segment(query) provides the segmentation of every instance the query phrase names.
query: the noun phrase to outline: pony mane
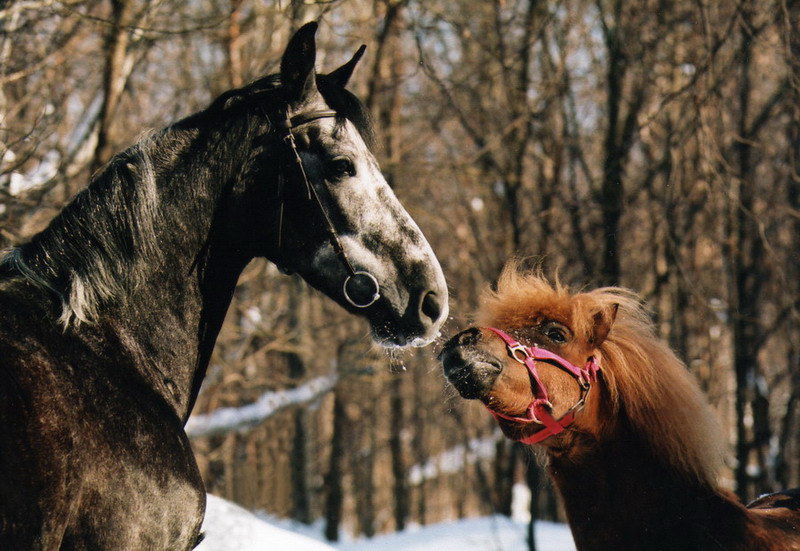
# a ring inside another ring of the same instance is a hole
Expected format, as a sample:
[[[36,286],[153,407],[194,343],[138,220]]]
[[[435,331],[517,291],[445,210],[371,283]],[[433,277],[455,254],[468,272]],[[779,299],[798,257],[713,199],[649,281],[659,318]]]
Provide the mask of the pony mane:
[[[612,420],[624,415],[633,429],[643,437],[656,457],[691,478],[713,487],[722,468],[726,444],[717,417],[693,376],[663,340],[657,337],[651,314],[634,292],[619,287],[606,287],[584,292],[573,292],[557,281],[553,285],[539,272],[522,274],[513,261],[498,279],[497,290],[484,293],[479,323],[484,324],[499,320],[512,326],[524,326],[539,311],[559,313],[570,319],[571,329],[578,338],[589,339],[593,329],[593,316],[618,304],[617,316],[606,339],[599,347],[600,364],[602,368],[601,384],[605,386],[609,403],[600,405],[600,415],[609,415]],[[602,435],[614,422],[605,422],[601,417],[597,430]]]
[[[635,293],[621,288],[605,287],[575,297],[602,305],[619,304],[618,314],[606,340],[599,346],[604,379],[615,413],[623,411],[634,429],[646,439],[655,455],[692,478],[711,487],[716,486],[718,477],[723,466],[726,444],[717,416],[694,377],[662,338],[657,337],[651,315]]]

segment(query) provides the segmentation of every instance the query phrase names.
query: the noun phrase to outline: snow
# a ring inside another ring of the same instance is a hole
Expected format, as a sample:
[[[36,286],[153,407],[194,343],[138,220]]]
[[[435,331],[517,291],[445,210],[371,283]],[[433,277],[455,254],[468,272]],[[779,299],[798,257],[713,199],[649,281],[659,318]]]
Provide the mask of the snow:
[[[527,549],[526,536],[528,523],[499,516],[461,520],[424,527],[416,526],[401,533],[382,535],[369,539],[361,539],[339,543],[323,543],[320,531],[310,527],[305,527],[302,534],[287,530],[288,522],[260,518],[240,507],[213,495],[209,495],[206,517],[203,528],[207,536],[197,549],[201,551],[262,551],[266,549],[278,549],[286,551],[516,551]],[[536,525],[537,550],[542,551],[575,551],[569,528],[564,525],[539,521]]]
[[[514,551],[527,549],[526,541],[529,515],[530,492],[526,485],[516,484],[514,488],[513,519],[502,516],[460,520],[429,526],[414,526],[400,533],[380,535],[370,539],[354,539],[343,533],[343,542],[325,543],[320,525],[308,526],[253,513],[213,495],[209,495],[206,516],[203,527],[206,537],[197,549],[201,551],[252,551],[270,549],[294,551]],[[287,407],[315,401],[333,389],[337,382],[338,376],[333,373],[310,380],[293,389],[265,393],[255,402],[234,408],[220,408],[208,414],[192,416],[186,426],[187,435],[194,437],[223,433],[232,430],[246,430]],[[465,465],[493,457],[499,433],[485,438],[472,440],[443,452],[409,470],[409,483],[416,484],[446,474],[459,472]],[[568,526],[547,522],[536,522],[537,550],[542,551],[574,551],[575,547]]]
[[[410,468],[408,478],[411,485],[418,485],[424,481],[433,479],[442,474],[452,474],[461,472],[466,464],[473,464],[482,459],[489,459],[494,458],[496,451],[495,447],[497,442],[501,437],[500,432],[494,435],[479,439],[471,439],[466,446],[459,445],[449,449],[421,464],[415,465]]]
[[[219,434],[233,430],[239,430],[251,427],[280,411],[290,406],[309,402],[318,398],[333,389],[339,377],[335,374],[315,378],[293,389],[265,392],[256,402],[239,407],[219,408],[208,414],[193,415],[188,421],[185,428],[187,434],[190,438]]]
[[[486,518],[468,519],[413,529],[397,534],[380,535],[372,539],[340,544],[336,547],[341,551],[365,551],[369,550],[388,551],[519,551],[527,549],[527,524],[501,516],[495,516]],[[575,551],[570,532],[566,526],[548,522],[537,522],[536,527],[536,537],[537,551]]]
[[[197,551],[263,551],[267,549],[279,549],[283,551],[336,551],[334,548],[322,542],[278,527],[260,519],[245,509],[216,496],[208,495],[206,516],[203,526],[205,538],[197,548]]]
[[[57,173],[60,160],[60,156],[57,151],[53,150],[46,153],[41,161],[29,171],[25,173],[12,172],[9,177],[9,193],[14,196],[18,196],[29,190],[35,189],[45,184],[53,178]],[[13,158],[13,152],[10,157]]]

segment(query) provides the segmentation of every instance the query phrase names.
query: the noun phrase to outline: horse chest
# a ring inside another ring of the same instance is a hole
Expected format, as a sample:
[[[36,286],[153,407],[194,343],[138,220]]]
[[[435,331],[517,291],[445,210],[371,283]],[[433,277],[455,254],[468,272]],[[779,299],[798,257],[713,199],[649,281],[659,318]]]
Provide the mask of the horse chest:
[[[193,484],[176,480],[159,480],[148,473],[134,470],[128,470],[112,480],[108,479],[97,482],[97,487],[87,491],[80,497],[81,511],[65,532],[62,549],[101,549],[110,551],[133,549],[164,550],[188,550],[193,548],[197,542],[205,505],[205,494]],[[105,484],[114,484],[115,488],[101,489]]]
[[[82,469],[81,489],[76,501],[79,513],[66,531],[65,543],[73,539],[82,543],[74,548],[88,547],[107,550],[128,549],[177,550],[192,549],[197,540],[205,506],[205,491],[186,437],[177,421],[168,423],[151,419],[147,413],[132,416],[128,411],[127,428],[105,426],[105,438],[93,445],[94,460],[91,453],[81,454],[92,466]]]
[[[164,403],[135,385],[120,388],[76,363],[70,369],[41,362],[35,365],[29,363],[13,377],[14,385],[0,385],[0,397],[5,397],[0,413],[8,430],[0,435],[0,459],[6,476],[0,486],[0,549],[48,550],[94,549],[111,551],[136,549],[159,550],[191,550],[197,541],[205,505],[205,492],[189,443],[178,418]],[[26,393],[19,390],[24,372],[37,380]],[[86,392],[81,396],[75,391],[79,387]]]

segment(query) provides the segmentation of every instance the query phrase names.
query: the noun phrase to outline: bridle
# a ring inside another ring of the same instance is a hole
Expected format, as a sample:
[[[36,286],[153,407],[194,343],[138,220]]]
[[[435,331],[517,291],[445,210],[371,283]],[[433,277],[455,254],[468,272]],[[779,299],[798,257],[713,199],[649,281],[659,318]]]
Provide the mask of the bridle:
[[[337,231],[317,191],[309,181],[296,145],[292,130],[303,125],[322,118],[335,118],[339,115],[333,110],[319,110],[299,114],[291,117],[287,112],[279,127],[285,131],[283,138],[291,150],[301,178],[305,185],[308,199],[313,200],[322,216],[330,242],[336,254],[344,265],[348,273],[342,287],[344,296],[348,303],[357,308],[367,308],[376,302],[380,297],[380,289],[377,279],[369,272],[362,270],[356,270],[346,255]],[[352,297],[353,290],[358,289],[371,289],[368,300],[360,302]]]
[[[519,423],[543,425],[542,429],[518,441],[525,444],[537,443],[561,432],[574,421],[576,413],[585,406],[586,398],[591,387],[591,382],[596,382],[600,366],[594,356],[590,357],[584,367],[580,368],[558,355],[535,345],[531,348],[523,345],[501,330],[488,327],[505,342],[509,356],[521,363],[527,368],[531,381],[533,399],[528,407],[524,416],[509,416],[496,411],[487,405],[490,412],[497,420],[503,419]],[[551,415],[552,407],[546,388],[541,382],[536,367],[536,361],[544,361],[561,369],[573,377],[579,385],[581,392],[580,399],[561,417],[557,420]]]

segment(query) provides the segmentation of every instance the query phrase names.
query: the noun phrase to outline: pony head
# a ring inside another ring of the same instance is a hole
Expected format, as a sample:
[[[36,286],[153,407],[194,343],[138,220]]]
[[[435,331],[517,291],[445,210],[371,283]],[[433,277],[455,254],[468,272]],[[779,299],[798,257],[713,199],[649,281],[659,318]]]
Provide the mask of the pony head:
[[[505,435],[517,441],[537,441],[547,448],[579,452],[576,448],[634,432],[648,443],[655,454],[678,466],[689,475],[707,481],[714,480],[722,463],[724,443],[714,414],[691,375],[665,343],[656,337],[651,317],[636,295],[624,289],[610,287],[575,293],[557,283],[553,285],[539,274],[521,273],[513,263],[505,268],[494,291],[485,291],[477,318],[478,326],[463,331],[447,341],[440,356],[446,377],[464,398],[480,400],[493,413]],[[535,378],[491,327],[500,329],[525,347],[543,349],[576,366],[584,366],[591,359],[599,365],[597,376],[588,391],[554,359],[536,360]],[[548,434],[546,426],[525,416],[533,402],[542,395],[537,386],[545,387],[548,413],[553,419],[570,421]],[[530,437],[545,430],[540,441]]]

